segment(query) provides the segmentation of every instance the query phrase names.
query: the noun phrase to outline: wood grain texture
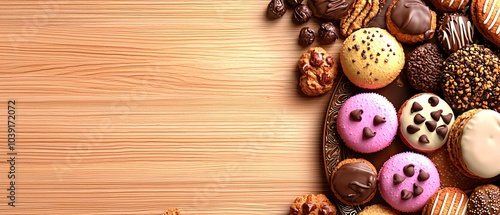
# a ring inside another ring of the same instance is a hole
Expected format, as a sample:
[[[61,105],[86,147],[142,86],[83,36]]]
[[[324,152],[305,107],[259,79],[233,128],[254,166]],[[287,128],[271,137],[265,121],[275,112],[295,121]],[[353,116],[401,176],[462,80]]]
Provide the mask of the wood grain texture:
[[[220,0],[209,1],[193,0],[134,1],[122,0],[103,1],[23,0],[10,0],[0,2],[0,87],[1,119],[7,121],[7,101],[15,98],[17,105],[16,208],[7,207],[8,198],[0,198],[0,214],[158,214],[170,207],[177,207],[187,214],[287,214],[291,202],[299,195],[322,192],[331,195],[323,171],[321,141],[324,118],[330,94],[314,98],[307,98],[299,94],[295,64],[304,49],[297,45],[298,30],[304,26],[318,27],[313,21],[301,26],[292,24],[290,11],[280,20],[268,21],[264,15],[268,1]],[[0,130],[0,193],[6,197],[8,187],[7,124],[3,121]],[[341,41],[325,48],[337,59]]]

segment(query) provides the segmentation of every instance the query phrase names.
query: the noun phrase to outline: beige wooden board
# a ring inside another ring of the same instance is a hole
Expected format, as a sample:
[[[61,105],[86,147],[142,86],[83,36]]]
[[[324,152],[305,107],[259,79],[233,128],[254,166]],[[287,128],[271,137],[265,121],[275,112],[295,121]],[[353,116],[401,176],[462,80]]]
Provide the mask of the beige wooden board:
[[[292,23],[290,10],[281,20],[269,21],[264,17],[268,1],[224,0],[103,1],[25,0],[2,0],[0,6],[0,120],[0,214],[158,214],[170,207],[178,207],[186,214],[287,214],[291,202],[298,196],[310,193],[330,193],[324,174],[321,143],[324,118],[330,94],[314,98],[301,97],[297,86],[296,61],[306,49],[297,45],[298,30],[304,26],[318,27],[313,21],[301,26]],[[7,120],[9,100],[16,100],[16,208],[8,207],[8,159]],[[337,59],[341,41],[325,48]]]

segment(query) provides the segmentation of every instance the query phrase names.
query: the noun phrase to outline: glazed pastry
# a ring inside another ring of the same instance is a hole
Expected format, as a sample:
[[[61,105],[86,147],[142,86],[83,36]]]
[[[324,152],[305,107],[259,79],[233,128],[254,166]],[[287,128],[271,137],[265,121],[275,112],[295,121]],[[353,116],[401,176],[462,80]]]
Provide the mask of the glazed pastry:
[[[346,15],[353,5],[356,0],[308,0],[308,5],[312,11],[315,17],[326,20],[326,21],[335,22],[339,21],[342,17]]]
[[[444,98],[453,109],[464,111],[475,108],[492,109],[500,111],[500,68],[499,70],[500,61],[497,56],[493,54],[490,50],[479,45],[474,44],[466,46],[449,56],[443,63],[443,83],[442,87],[444,92]]]
[[[431,39],[434,35],[436,27],[436,13],[430,9],[420,0],[394,0],[387,11],[386,18],[387,28],[400,42],[409,44],[416,43]]]
[[[461,214],[459,215],[465,214],[467,209],[468,197],[466,193],[461,190],[457,188],[451,187],[445,187],[434,194],[429,200],[422,211],[422,215],[431,215],[454,214]]]
[[[465,46],[473,43],[474,35],[474,27],[472,23],[467,16],[458,14],[447,14],[442,18],[438,33],[438,39],[443,50],[448,53],[452,53]]]
[[[500,1],[496,0],[472,0],[471,7],[470,5],[471,11],[471,17],[475,26],[484,37],[498,46],[500,46]]]
[[[440,179],[437,170],[432,161],[423,155],[411,152],[405,152],[394,155],[385,162],[380,170],[378,177],[379,191],[384,200],[395,209],[404,212],[414,212],[422,210],[422,209],[429,199],[440,187]]]
[[[458,12],[464,10],[469,2],[469,0],[430,0],[430,2],[437,8],[435,9],[441,12]]]
[[[319,47],[310,48],[307,52],[303,54],[299,60],[298,65],[300,71],[302,75],[300,78],[299,83],[301,89],[304,94],[310,96],[316,96],[321,95],[331,90],[333,83],[334,79],[337,74],[337,65],[332,58],[323,48]]]
[[[313,195],[315,194],[308,194],[310,195],[305,195],[301,197],[296,198],[290,207],[290,215],[336,215],[337,211],[336,207],[332,204],[328,198],[323,194]]]
[[[357,214],[360,215],[398,215],[401,214],[397,211],[387,206],[379,204],[375,204],[366,207],[361,211]]]
[[[364,204],[371,200],[375,195],[377,188],[377,174],[376,169],[369,161],[362,159],[350,158],[342,161],[336,166],[332,173],[330,186],[337,199],[348,205],[359,205]]]
[[[468,203],[467,215],[480,215],[493,214],[497,215],[500,214],[500,188],[496,186],[491,184],[479,186],[475,188],[470,197],[470,201]]]
[[[340,54],[340,60],[344,73],[350,81],[359,87],[367,89],[378,89],[386,86],[396,79],[404,66],[405,62],[405,53],[400,43],[391,35],[385,30],[378,28],[365,28],[355,32],[345,39]]]
[[[457,118],[450,131],[448,143],[448,150],[450,154],[451,161],[462,173],[470,177],[485,178],[492,178],[500,174],[500,144],[500,113],[490,110],[474,109],[464,113]]]
[[[351,97],[345,101],[339,110],[336,125],[338,133],[348,147],[356,151],[363,153],[371,153],[379,151],[385,148],[391,144],[397,132],[398,125],[395,107],[384,97],[375,93],[362,93]]]
[[[421,152],[433,152],[445,144],[448,138],[449,130],[454,121],[454,116],[453,111],[449,105],[437,95],[429,93],[422,93],[414,96],[405,102],[398,111],[399,131],[400,137],[407,146]]]
[[[346,37],[355,31],[359,29],[367,27],[370,22],[377,16],[385,3],[385,0],[355,0],[355,2],[351,9],[349,10],[347,15],[342,17],[340,20],[340,31],[342,35]]]
[[[429,43],[416,47],[409,55],[408,60],[405,66],[406,68],[406,76],[410,85],[415,89],[419,91],[428,92],[434,92],[441,88],[441,83],[442,79],[441,74],[442,66],[444,59],[442,55],[439,51],[437,45]]]

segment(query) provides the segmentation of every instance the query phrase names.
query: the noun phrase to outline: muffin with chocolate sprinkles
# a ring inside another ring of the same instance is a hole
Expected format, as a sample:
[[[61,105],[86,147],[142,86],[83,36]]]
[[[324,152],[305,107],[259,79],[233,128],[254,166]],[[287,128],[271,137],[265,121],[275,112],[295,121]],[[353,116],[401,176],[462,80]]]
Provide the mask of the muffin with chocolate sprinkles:
[[[486,184],[488,185],[479,186],[475,188],[469,199],[467,210],[467,214],[473,215],[494,214],[500,214],[500,188],[496,186],[491,184]]]
[[[443,83],[442,87],[445,99],[454,109],[463,111],[475,108],[490,109],[500,111],[500,60],[491,50],[481,45],[473,44],[462,48],[448,57],[443,64]]]
[[[435,44],[428,43],[415,48],[409,55],[409,59],[406,65],[406,74],[408,81],[411,86],[417,90],[425,92],[433,92],[437,91],[440,87],[441,81],[441,70],[444,59],[438,48]]]

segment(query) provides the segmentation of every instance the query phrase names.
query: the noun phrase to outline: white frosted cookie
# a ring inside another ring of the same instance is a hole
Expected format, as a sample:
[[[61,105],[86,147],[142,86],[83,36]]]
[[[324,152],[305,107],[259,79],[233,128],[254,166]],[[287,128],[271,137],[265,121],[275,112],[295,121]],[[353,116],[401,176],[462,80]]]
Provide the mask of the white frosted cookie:
[[[414,96],[405,102],[398,111],[399,131],[400,136],[405,144],[414,149],[421,152],[433,152],[442,146],[446,143],[451,125],[454,123],[455,118],[452,109],[445,101],[435,94],[429,93],[422,93]]]

